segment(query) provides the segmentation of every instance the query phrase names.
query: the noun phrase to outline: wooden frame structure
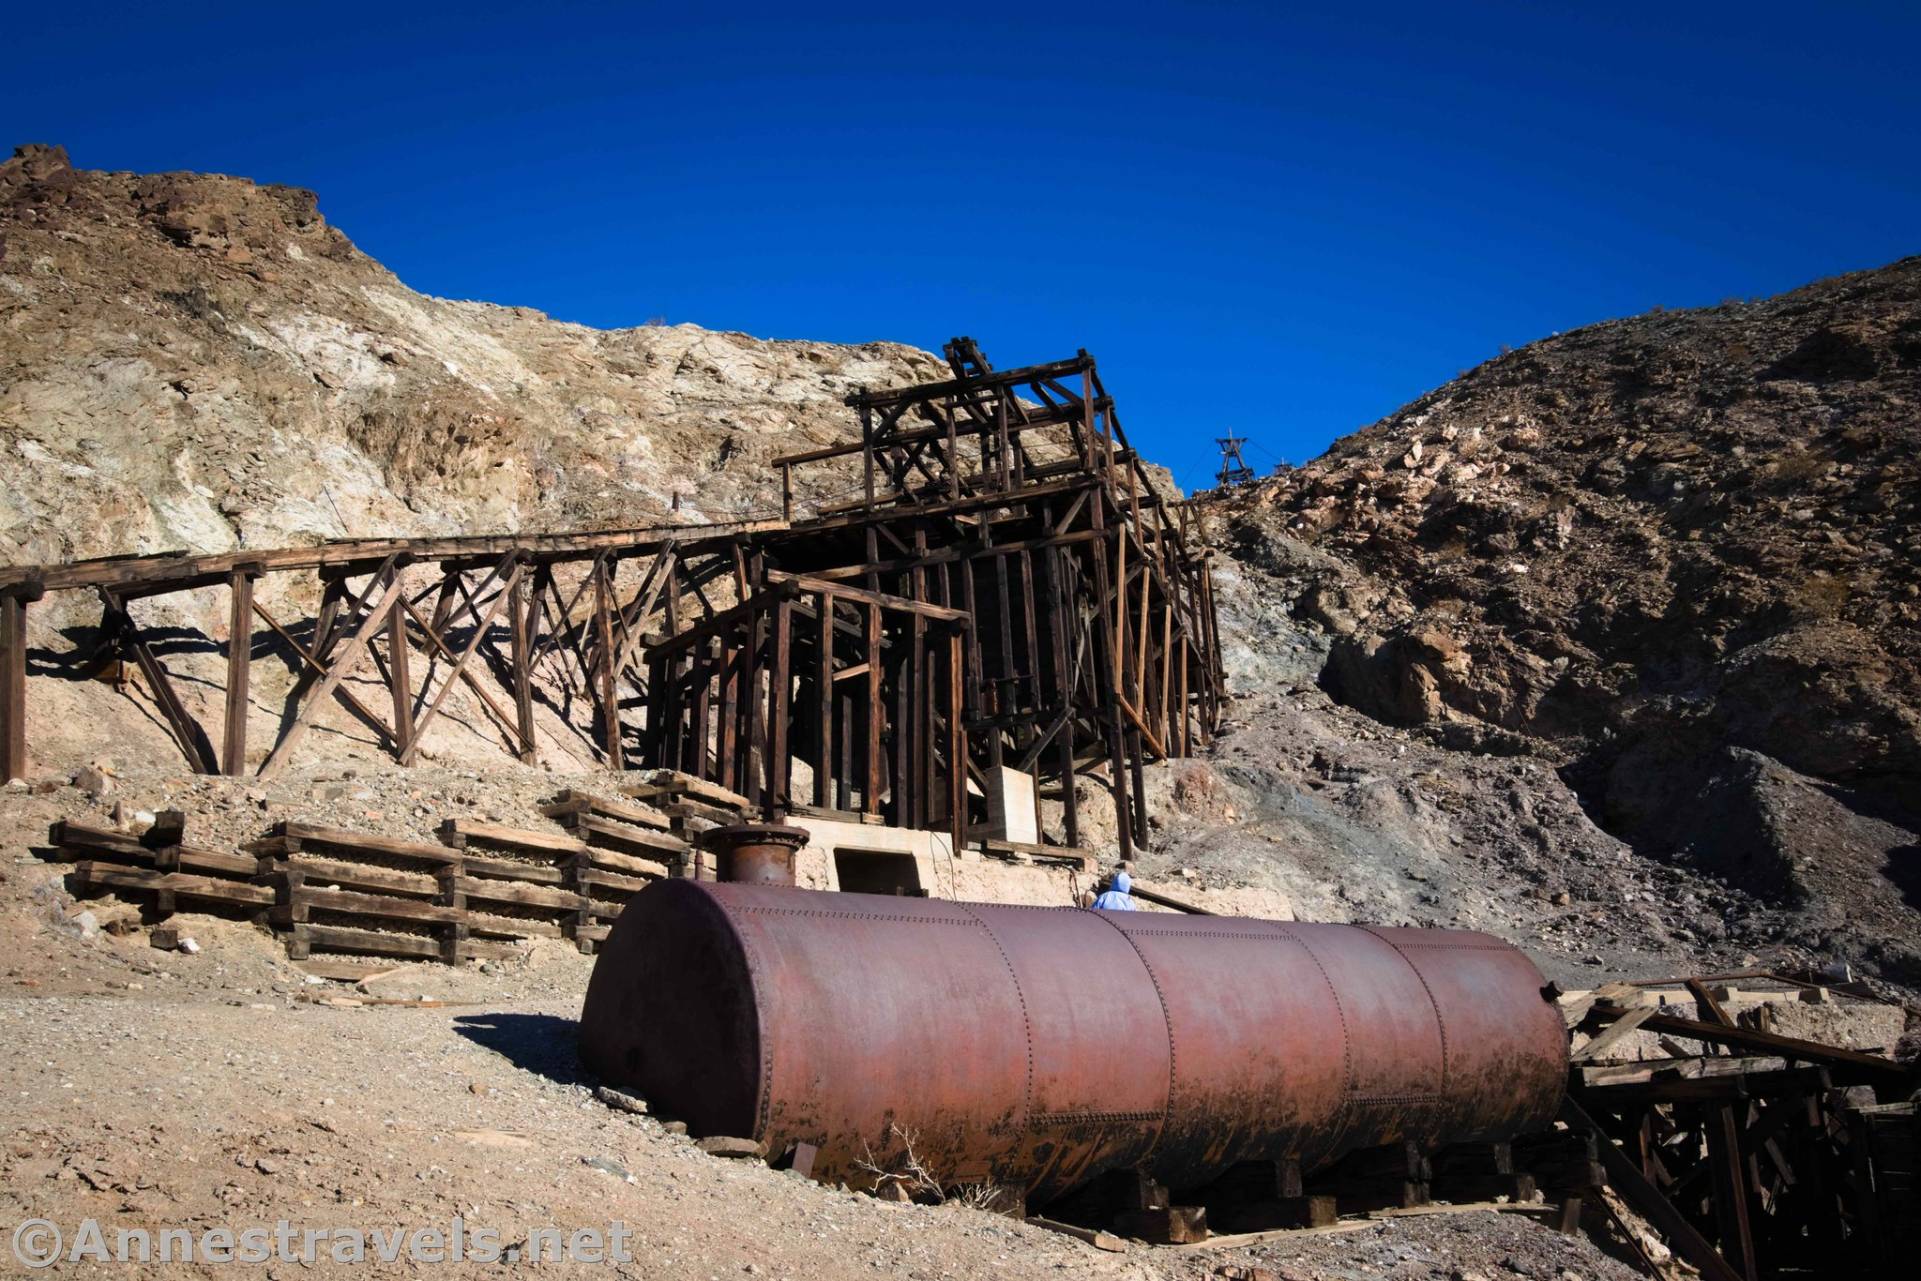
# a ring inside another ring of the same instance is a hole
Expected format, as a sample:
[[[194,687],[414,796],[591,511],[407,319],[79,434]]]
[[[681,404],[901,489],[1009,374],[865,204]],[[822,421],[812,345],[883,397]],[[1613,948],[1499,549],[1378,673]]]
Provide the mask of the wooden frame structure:
[[[1921,1133],[1911,1095],[1919,1078],[1913,1067],[1885,1057],[1780,1035],[1732,1018],[1708,987],[1728,977],[1756,978],[1787,991],[1825,994],[1818,986],[1768,973],[1682,979],[1700,1017],[1684,1017],[1638,996],[1635,989],[1663,984],[1616,984],[1589,995],[1575,1011],[1594,1035],[1574,1054],[1562,1120],[1570,1132],[1591,1137],[1607,1183],[1664,1237],[1676,1254],[1713,1281],[1757,1281],[1780,1276],[1878,1275],[1911,1259],[1921,1216],[1915,1157]],[[1606,1064],[1610,1051],[1635,1030],[1660,1035],[1666,1059]]]
[[[1146,837],[1144,762],[1194,752],[1218,727],[1224,692],[1211,575],[1190,531],[1187,507],[1165,500],[1131,448],[1090,355],[1002,372],[993,370],[970,338],[946,345],[953,379],[848,397],[862,424],[860,441],[778,458],[788,512],[801,468],[859,463],[861,497],[759,540],[769,560],[818,580],[959,610],[971,621],[963,672],[971,769],[1014,768],[1055,784],[1068,845],[1078,844],[1080,826],[1073,777],[1099,775],[1112,795],[1123,856]]]
[[[1061,800],[1067,844],[1081,837],[1075,778],[1093,774],[1112,795],[1124,855],[1147,833],[1142,764],[1192,752],[1215,732],[1224,695],[1210,574],[1190,535],[1187,508],[1162,496],[1130,447],[1091,356],[996,372],[965,337],[948,344],[951,380],[849,396],[860,440],[778,459],[784,519],[587,533],[345,541],[313,547],[204,556],[144,556],[0,570],[0,776],[26,773],[26,608],[49,591],[93,591],[102,605],[98,642],[83,671],[138,675],[187,761],[199,772],[247,773],[251,663],[276,653],[300,673],[259,772],[285,769],[327,704],[339,702],[403,764],[412,763],[456,684],[466,687],[507,750],[527,762],[540,754],[534,705],[542,702],[610,768],[666,766],[747,795],[771,816],[804,805],[911,827],[950,827],[960,840],[991,769],[1034,773]],[[230,594],[224,708],[217,747],[183,702],[138,605],[151,597],[224,585]],[[256,594],[260,578],[316,575],[319,604],[312,619],[276,619]],[[859,474],[859,498],[794,518],[796,484],[845,479]],[[376,700],[354,691],[371,673],[388,691]],[[794,762],[805,763],[812,789],[795,795]]]

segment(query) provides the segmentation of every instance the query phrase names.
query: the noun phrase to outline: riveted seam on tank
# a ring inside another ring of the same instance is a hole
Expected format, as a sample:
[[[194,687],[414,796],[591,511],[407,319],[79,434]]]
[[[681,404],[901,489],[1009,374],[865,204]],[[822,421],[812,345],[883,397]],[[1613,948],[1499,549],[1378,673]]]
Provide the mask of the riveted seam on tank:
[[[1441,1101],[1445,1095],[1433,1092],[1408,1093],[1356,1094],[1350,1097],[1350,1102],[1363,1105],[1387,1104],[1432,1103]]]
[[[977,921],[937,917],[924,917],[893,913],[854,911],[807,908],[793,908],[752,905],[738,905],[735,910],[748,913],[807,916],[828,918],[893,921],[921,925],[942,925],[970,927]]]
[[[1092,914],[1116,930],[1134,951],[1148,976],[1161,1006],[1168,1039],[1169,1061],[1169,1083],[1160,1126],[1144,1157],[1153,1154],[1160,1146],[1170,1126],[1175,1102],[1178,1077],[1177,1053],[1170,1008],[1160,980],[1145,954],[1127,930],[1123,929],[1111,914],[1097,911]]]
[[[1087,1111],[1044,1113],[1032,1118],[1035,1126],[1089,1123],[1136,1123],[1154,1120],[1162,1114],[1150,1110],[1142,1111]]]
[[[1449,1044],[1444,1013],[1424,975],[1411,959],[1404,954],[1399,944],[1385,935],[1375,926],[1361,927],[1395,951],[1420,982],[1434,1012],[1440,1039],[1441,1056],[1440,1093],[1445,1094],[1449,1081]]]
[[[1264,933],[1243,932],[1224,930],[1171,928],[1155,927],[1142,932],[1152,934],[1155,938],[1178,937],[1212,938],[1254,942],[1264,942],[1271,941],[1271,936]]]
[[[1492,952],[1511,953],[1516,950],[1510,945],[1503,943],[1399,942],[1387,939],[1381,935],[1372,927],[1364,927],[1398,949],[1407,950],[1485,951]]]
[[[756,1139],[767,1138],[771,1116],[772,1084],[771,1039],[763,1025],[758,989],[756,989],[754,1005],[756,1025],[756,1036],[760,1056],[761,1080],[757,1104]],[[753,941],[748,931],[736,928],[733,932],[745,954],[750,975],[757,979],[763,973]],[[742,909],[713,900],[725,916]]]
[[[1341,1107],[1344,1111],[1355,1098],[1355,1080],[1351,1042],[1343,1004],[1337,988],[1333,983],[1318,955],[1306,941],[1288,930],[1284,923],[1275,923],[1279,939],[1296,944],[1304,950],[1322,977],[1334,1004],[1341,1031],[1344,1080]]]
[[[1031,1102],[1034,1066],[1032,1025],[1021,984],[1011,960],[997,935],[970,905],[962,904],[962,908],[989,937],[1001,957],[1010,977],[1022,1015],[1026,1064],[1021,1111],[1021,1128],[1017,1151],[1024,1147],[1030,1124]]]

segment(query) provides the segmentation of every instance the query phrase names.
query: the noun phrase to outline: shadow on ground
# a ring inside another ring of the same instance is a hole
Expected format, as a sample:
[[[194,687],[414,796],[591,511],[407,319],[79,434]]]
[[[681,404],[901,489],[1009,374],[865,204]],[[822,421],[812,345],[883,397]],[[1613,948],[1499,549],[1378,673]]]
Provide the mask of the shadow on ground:
[[[479,1013],[455,1018],[455,1031],[473,1042],[504,1057],[518,1067],[564,1085],[590,1085],[591,1079],[580,1064],[577,1049],[578,1025],[575,1020],[544,1014],[500,1013]]]

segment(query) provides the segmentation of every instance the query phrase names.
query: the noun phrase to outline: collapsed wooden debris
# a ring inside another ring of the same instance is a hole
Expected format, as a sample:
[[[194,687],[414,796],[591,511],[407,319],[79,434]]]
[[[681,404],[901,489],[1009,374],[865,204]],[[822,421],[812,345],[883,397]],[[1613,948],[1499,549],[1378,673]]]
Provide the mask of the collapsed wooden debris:
[[[1743,975],[1606,986],[1594,992],[1560,994],[1564,1014],[1578,1039],[1561,1124],[1570,1137],[1589,1144],[1599,1168],[1589,1175],[1597,1189],[1603,1182],[1664,1238],[1678,1257],[1714,1281],[1750,1281],[1781,1275],[1888,1274],[1911,1254],[1921,1222],[1921,1184],[1917,1183],[1916,1071],[1887,1057],[1766,1030],[1768,1003],[1751,1003],[1737,1018],[1731,977],[1759,984],[1782,1001],[1830,1001],[1822,986],[1757,970]],[[1656,1038],[1662,1057],[1646,1057],[1634,1045],[1637,1033]]]

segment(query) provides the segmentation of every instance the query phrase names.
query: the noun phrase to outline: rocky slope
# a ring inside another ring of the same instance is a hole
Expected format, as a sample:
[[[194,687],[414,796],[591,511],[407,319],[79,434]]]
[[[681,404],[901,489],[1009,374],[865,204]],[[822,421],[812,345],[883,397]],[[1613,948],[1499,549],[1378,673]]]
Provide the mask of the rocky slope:
[[[0,563],[41,562],[103,554],[284,545],[333,537],[630,526],[673,518],[718,519],[779,505],[761,462],[779,453],[847,438],[850,421],[840,399],[856,385],[882,386],[944,376],[937,358],[901,345],[770,342],[678,324],[605,331],[558,322],[530,309],[433,298],[412,291],[322,218],[313,192],[214,175],[105,173],[72,168],[60,147],[25,146],[0,167]]]
[[[1864,961],[1909,984],[1921,983],[1921,318],[1921,257],[1826,281],[1774,299],[1608,322],[1542,341],[1489,362],[1331,448],[1321,459],[1215,501],[1215,531],[1244,572],[1326,647],[1313,677],[1338,702],[1450,749],[1527,757],[1555,767],[1599,825],[1639,854],[1707,872],[1770,909],[1758,933]]]

